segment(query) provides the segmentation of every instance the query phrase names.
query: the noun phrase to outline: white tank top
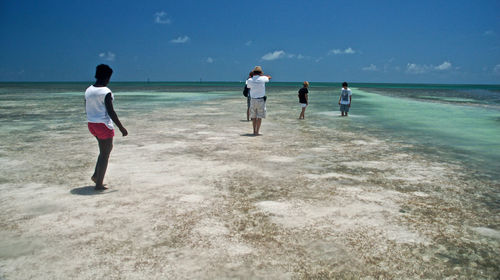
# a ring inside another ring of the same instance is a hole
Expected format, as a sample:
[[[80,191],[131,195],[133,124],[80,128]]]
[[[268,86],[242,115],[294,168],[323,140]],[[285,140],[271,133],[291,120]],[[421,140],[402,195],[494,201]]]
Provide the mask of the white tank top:
[[[88,87],[85,93],[86,107],[87,121],[91,123],[103,123],[110,129],[114,129],[113,123],[111,119],[108,114],[105,104],[105,98],[108,93],[111,93],[111,98],[114,99],[113,93],[111,91],[108,87],[97,87],[93,86]]]

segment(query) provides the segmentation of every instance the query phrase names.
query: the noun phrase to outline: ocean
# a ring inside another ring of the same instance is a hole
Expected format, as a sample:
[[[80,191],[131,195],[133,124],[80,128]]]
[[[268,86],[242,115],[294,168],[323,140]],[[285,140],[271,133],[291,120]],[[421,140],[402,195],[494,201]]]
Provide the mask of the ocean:
[[[232,277],[289,279],[322,277],[443,278],[477,278],[494,279],[499,277],[500,212],[500,85],[367,84],[355,83],[349,85],[353,93],[349,117],[342,118],[337,104],[341,87],[340,83],[311,83],[305,120],[298,120],[300,109],[297,96],[301,83],[270,82],[267,87],[267,116],[262,125],[263,136],[250,137],[251,124],[246,121],[246,98],[242,96],[243,83],[231,82],[111,82],[109,86],[115,95],[114,107],[130,135],[123,138],[117,134],[106,178],[114,192],[94,196],[88,185],[98,146],[87,131],[84,107],[84,90],[92,83],[0,83],[0,211],[0,277],[7,279],[37,277],[47,278],[81,277],[147,279],[162,277],[182,278],[189,276],[202,279]],[[107,267],[97,265],[102,261]]]

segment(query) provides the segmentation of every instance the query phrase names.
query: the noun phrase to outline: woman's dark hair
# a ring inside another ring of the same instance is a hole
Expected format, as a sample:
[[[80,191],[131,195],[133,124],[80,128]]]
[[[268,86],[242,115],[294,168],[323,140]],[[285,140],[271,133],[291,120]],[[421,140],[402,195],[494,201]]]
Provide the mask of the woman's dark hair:
[[[98,80],[106,80],[110,78],[113,72],[113,71],[109,66],[104,64],[101,64],[96,67],[96,69],[95,78]]]
[[[343,87],[347,87],[348,85],[348,83],[347,82],[343,82],[342,85]]]
[[[262,75],[262,72],[260,71],[253,71],[253,74],[256,75]]]

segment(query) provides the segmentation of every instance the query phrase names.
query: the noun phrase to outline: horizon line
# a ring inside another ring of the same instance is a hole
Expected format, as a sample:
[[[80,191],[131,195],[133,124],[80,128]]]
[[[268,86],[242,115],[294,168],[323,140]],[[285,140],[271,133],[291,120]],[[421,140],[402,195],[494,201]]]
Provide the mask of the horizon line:
[[[364,82],[352,81],[348,84],[390,84],[413,85],[471,85],[494,86],[500,86],[500,83],[471,83],[467,82],[459,83],[446,83],[424,82]],[[124,81],[116,80],[111,82],[108,84],[119,83],[142,83],[146,84],[151,83],[196,83],[200,84],[207,83],[244,83],[244,80],[236,81],[194,81],[196,80],[188,81],[138,81],[140,80],[132,81]],[[92,83],[96,81],[87,81],[0,81],[0,83],[88,83]],[[332,84],[343,83],[340,81],[309,81],[309,83],[325,83]],[[269,84],[280,83],[303,83],[303,81],[274,81]]]

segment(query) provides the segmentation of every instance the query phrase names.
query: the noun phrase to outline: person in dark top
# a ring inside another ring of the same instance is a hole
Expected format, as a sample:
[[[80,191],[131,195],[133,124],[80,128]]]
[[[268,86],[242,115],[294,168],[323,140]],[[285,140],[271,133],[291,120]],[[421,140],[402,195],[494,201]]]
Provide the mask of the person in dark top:
[[[250,89],[249,89],[246,84],[244,90],[243,94],[247,99],[247,121],[250,121],[250,102],[251,98],[250,93]],[[249,78],[253,77],[253,72],[254,71],[250,72],[248,78]]]
[[[301,106],[301,112],[299,118],[300,119],[304,119],[305,117],[305,112],[306,108],[308,105],[308,92],[309,82],[305,81],[304,80],[303,86],[298,92],[299,102]]]

